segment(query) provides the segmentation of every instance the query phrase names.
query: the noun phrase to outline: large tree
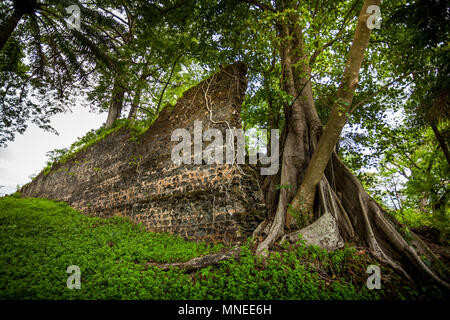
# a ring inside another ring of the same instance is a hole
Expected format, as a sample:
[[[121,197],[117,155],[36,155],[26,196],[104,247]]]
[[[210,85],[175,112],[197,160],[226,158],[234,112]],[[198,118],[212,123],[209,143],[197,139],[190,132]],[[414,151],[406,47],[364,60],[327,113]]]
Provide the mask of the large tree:
[[[270,246],[282,236],[314,221],[326,212],[332,213],[337,222],[339,232],[345,241],[368,247],[375,257],[409,277],[426,281],[430,279],[441,285],[447,286],[422,260],[417,252],[396,230],[397,223],[387,217],[382,207],[369,196],[353,173],[338,157],[335,150],[349,116],[359,106],[370,104],[375,92],[384,86],[371,79],[369,69],[377,67],[364,62],[364,58],[369,54],[370,62],[377,62],[376,48],[369,46],[372,30],[369,26],[376,25],[375,14],[382,2],[376,0],[335,2],[331,1],[303,1],[281,0],[272,2],[248,0],[239,2],[238,10],[248,7],[247,11],[234,12],[242,19],[267,25],[265,36],[271,47],[267,52],[278,61],[280,80],[278,88],[288,95],[282,102],[282,142],[281,169],[278,175],[268,177],[264,184],[267,188],[266,199],[270,212],[269,216],[255,232],[255,236],[262,235],[264,240],[258,244],[257,253],[265,255]],[[325,91],[321,82],[312,80],[319,77],[330,77],[332,87],[328,88],[329,105],[326,114],[326,121],[322,122],[316,106],[318,86],[321,93]],[[231,37],[227,45],[222,46],[227,50],[235,46],[240,53],[256,51],[235,44],[241,33],[253,26],[237,23],[228,26],[236,31],[225,35],[222,29],[221,37]],[[421,254],[432,255],[416,236],[413,242]],[[265,71],[276,74],[270,66],[272,59],[268,58]],[[251,67],[255,69],[258,59],[253,59]],[[364,85],[359,89],[360,76]],[[227,22],[222,24],[221,28],[227,28]],[[384,7],[391,10],[393,4]],[[335,73],[323,73],[328,69]],[[267,93],[268,100],[274,97]],[[365,74],[360,74],[362,67]]]
[[[312,223],[326,213],[330,213],[336,221],[339,234],[345,241],[369,248],[374,256],[406,276],[425,282],[431,279],[440,285],[447,286],[435,273],[439,262],[419,238],[412,234],[412,243],[408,243],[397,230],[399,224],[387,216],[383,207],[371,198],[353,173],[339,157],[336,150],[341,140],[343,130],[349,119],[359,118],[363,122],[365,110],[375,113],[384,106],[376,100],[377,94],[388,91],[392,101],[400,96],[391,87],[400,83],[399,77],[412,73],[423,87],[420,92],[427,91],[426,78],[418,80],[418,69],[407,67],[393,77],[390,73],[402,59],[387,60],[389,38],[377,29],[376,15],[378,11],[394,13],[404,1],[392,1],[381,6],[381,0],[350,0],[346,1],[318,0],[297,1],[289,0],[168,1],[163,4],[140,1],[133,5],[126,1],[99,1],[99,10],[120,25],[120,29],[109,29],[104,32],[116,45],[105,49],[113,61],[110,65],[104,64],[96,70],[100,76],[99,85],[93,91],[95,97],[108,97],[101,102],[109,102],[108,126],[119,117],[126,99],[130,102],[130,118],[134,117],[144,95],[154,95],[151,117],[155,116],[161,109],[164,95],[174,78],[181,75],[181,62],[195,62],[211,68],[240,59],[249,66],[249,92],[243,107],[244,126],[272,129],[281,128],[281,165],[278,174],[266,178],[263,184],[269,215],[253,234],[260,240],[256,252],[265,256],[273,244],[287,234],[289,238],[297,234],[298,229]],[[447,87],[435,85],[431,109],[446,99]],[[432,263],[428,267],[418,255],[424,254]],[[152,90],[148,81],[151,77],[158,90]],[[402,55],[409,51],[403,46]],[[163,81],[155,73],[163,74]],[[436,124],[438,117],[431,122]]]

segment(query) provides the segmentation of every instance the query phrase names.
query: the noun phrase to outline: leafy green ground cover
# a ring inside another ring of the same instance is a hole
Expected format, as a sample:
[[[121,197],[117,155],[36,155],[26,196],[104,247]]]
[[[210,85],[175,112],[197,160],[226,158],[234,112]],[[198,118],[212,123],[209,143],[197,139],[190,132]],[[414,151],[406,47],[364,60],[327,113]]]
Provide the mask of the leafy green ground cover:
[[[147,232],[140,225],[136,225],[123,218],[105,219],[85,216],[65,204],[43,199],[23,198],[17,195],[0,198],[0,299],[381,299],[385,298],[402,299],[413,299],[422,297],[411,287],[382,265],[382,272],[390,281],[379,290],[367,290],[365,283],[367,276],[365,272],[368,265],[374,263],[367,254],[358,253],[357,249],[349,247],[330,253],[316,247],[308,247],[300,242],[294,246],[285,246],[264,262],[251,251],[251,239],[243,247],[239,259],[220,262],[218,266],[211,266],[189,274],[179,269],[163,271],[153,266],[148,266],[147,261],[164,262],[185,261],[194,257],[226,249],[224,245],[190,242],[172,235]],[[68,275],[65,270],[71,265],[78,265],[81,270],[81,289],[68,289],[66,285]],[[433,293],[425,292],[427,298],[440,297]]]

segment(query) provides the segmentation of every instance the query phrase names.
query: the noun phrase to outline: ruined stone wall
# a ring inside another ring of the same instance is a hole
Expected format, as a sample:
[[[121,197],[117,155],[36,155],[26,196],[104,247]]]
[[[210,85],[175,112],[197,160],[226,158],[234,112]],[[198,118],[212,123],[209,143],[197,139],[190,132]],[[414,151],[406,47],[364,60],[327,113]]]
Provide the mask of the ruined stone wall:
[[[186,128],[193,134],[194,120],[202,121],[203,129],[216,128],[222,131],[224,138],[227,126],[240,128],[240,109],[247,85],[245,66],[239,62],[223,69],[210,78],[184,93],[173,108],[165,108],[152,126],[136,141],[132,141],[131,136],[127,129],[121,129],[81,152],[65,163],[54,166],[49,174],[40,173],[33,182],[23,188],[23,195],[33,197],[42,197],[66,202],[83,213],[102,217],[125,216],[136,222],[141,222],[151,231],[177,234],[194,240],[209,239],[237,242],[245,239],[265,216],[263,197],[253,172],[248,166],[241,166],[242,171],[235,166],[225,165],[199,165],[189,164],[175,165],[171,160],[171,150],[179,142],[171,142],[171,134],[175,128]]]

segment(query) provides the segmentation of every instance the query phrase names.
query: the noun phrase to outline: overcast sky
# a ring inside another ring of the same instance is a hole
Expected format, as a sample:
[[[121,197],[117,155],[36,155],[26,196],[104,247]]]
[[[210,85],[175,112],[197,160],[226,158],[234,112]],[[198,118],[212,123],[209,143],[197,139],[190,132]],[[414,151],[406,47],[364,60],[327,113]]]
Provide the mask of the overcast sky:
[[[72,113],[68,112],[64,114],[55,115],[51,119],[51,125],[59,132],[59,136],[40,129],[35,125],[31,124],[23,135],[18,134],[13,142],[9,142],[6,148],[0,147],[0,187],[0,195],[12,193],[16,191],[16,186],[25,184],[30,181],[29,175],[37,174],[43,169],[47,160],[46,153],[56,148],[67,148],[79,137],[83,136],[87,131],[98,128],[106,121],[107,113],[98,114],[89,112],[88,108],[75,107]]]

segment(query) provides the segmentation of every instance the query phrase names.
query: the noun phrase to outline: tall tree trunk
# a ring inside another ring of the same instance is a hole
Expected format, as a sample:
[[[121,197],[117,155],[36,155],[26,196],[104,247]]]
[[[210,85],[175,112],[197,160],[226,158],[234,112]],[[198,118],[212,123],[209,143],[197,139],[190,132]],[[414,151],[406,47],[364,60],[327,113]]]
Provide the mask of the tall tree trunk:
[[[119,118],[120,118],[122,109],[125,90],[121,87],[118,80],[115,80],[114,83],[112,93],[112,97],[111,99],[109,111],[106,123],[106,127],[111,127],[115,120]]]
[[[139,106],[141,94],[142,88],[138,87],[137,89],[134,97],[132,103],[128,116],[128,119],[133,119],[136,117],[136,113]]]
[[[349,53],[342,81],[337,93],[336,101],[333,106],[325,129],[319,141],[318,147],[314,152],[310,162],[306,171],[305,177],[292,203],[293,208],[307,214],[309,219],[311,219],[316,187],[322,178],[323,174],[337,143],[338,143],[342,130],[347,121],[347,114],[350,109],[355,91],[359,81],[359,74],[365,51],[369,42],[371,31],[367,26],[367,20],[372,13],[367,13],[367,8],[371,5],[380,5],[381,0],[366,0],[359,17],[352,46]]]
[[[291,201],[298,187],[298,183],[302,180],[308,159],[307,143],[303,143],[308,139],[306,118],[302,106],[301,99],[294,99],[290,106],[285,106],[285,126],[282,141],[281,168],[280,178],[272,181],[279,181],[279,194],[275,212],[269,212],[271,223],[265,223],[265,228],[259,228],[255,231],[255,235],[263,234],[267,234],[264,240],[258,245],[257,254],[266,255],[268,247],[285,232],[285,226],[290,227],[294,221],[287,212],[287,206]],[[284,90],[293,97],[297,97],[296,88],[292,64],[293,51],[292,34],[292,30],[287,23],[277,25],[278,34],[281,39],[280,53],[282,65],[282,85]],[[286,3],[280,1],[277,6],[281,11],[285,9]]]
[[[141,100],[141,95],[145,84],[145,80],[148,75],[147,76],[148,70],[148,64],[145,64],[142,71],[140,78],[139,78],[134,97],[133,98],[132,104],[128,115],[128,119],[134,119]]]
[[[21,19],[23,15],[23,12],[19,10],[15,9],[13,13],[7,20],[3,26],[1,26],[0,37],[0,52],[4,46],[14,30]]]

